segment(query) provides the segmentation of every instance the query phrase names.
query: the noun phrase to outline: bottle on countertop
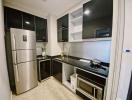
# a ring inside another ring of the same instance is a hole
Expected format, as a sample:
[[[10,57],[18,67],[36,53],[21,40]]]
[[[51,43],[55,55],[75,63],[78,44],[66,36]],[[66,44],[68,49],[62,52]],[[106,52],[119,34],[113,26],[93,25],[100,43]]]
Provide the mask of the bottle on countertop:
[[[61,52],[61,58],[64,59],[64,54],[65,53]]]
[[[42,48],[42,56],[45,57],[46,57],[46,49],[44,48]]]

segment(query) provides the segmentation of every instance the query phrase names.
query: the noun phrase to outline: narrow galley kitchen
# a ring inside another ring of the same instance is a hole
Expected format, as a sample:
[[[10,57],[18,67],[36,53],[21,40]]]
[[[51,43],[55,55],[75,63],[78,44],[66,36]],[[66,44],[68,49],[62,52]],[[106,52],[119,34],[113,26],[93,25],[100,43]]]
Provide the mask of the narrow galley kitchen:
[[[0,52],[1,58],[0,65],[0,100],[132,100],[132,96],[131,75],[132,71],[131,64],[131,52],[132,48],[131,43],[132,21],[131,19],[132,15],[130,9],[131,9],[132,1],[130,0],[60,0],[0,0],[0,30],[1,34],[0,35],[0,40],[1,46]]]

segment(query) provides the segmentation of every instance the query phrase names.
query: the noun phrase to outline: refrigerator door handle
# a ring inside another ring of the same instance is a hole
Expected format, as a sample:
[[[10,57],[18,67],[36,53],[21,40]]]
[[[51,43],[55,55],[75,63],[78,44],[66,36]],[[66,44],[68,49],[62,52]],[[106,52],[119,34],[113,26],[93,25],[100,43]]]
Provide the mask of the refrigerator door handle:
[[[19,74],[17,65],[13,66],[15,67],[15,74],[16,82],[19,82]]]
[[[16,51],[16,39],[14,33],[13,35],[13,42],[14,48]]]
[[[13,55],[13,63],[16,64],[17,64],[17,54],[16,53],[18,52],[14,51],[11,53],[13,53],[12,57]]]
[[[15,55],[15,63],[17,63],[17,56],[16,43],[16,39],[14,33],[13,35],[13,39],[14,43],[13,41],[14,45],[14,49],[16,50]]]

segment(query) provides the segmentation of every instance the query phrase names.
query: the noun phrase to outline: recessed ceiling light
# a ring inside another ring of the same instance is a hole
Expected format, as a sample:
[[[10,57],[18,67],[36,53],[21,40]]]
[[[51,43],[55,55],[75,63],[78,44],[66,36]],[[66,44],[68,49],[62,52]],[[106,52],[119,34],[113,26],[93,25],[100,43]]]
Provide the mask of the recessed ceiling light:
[[[90,10],[88,9],[84,11],[85,16],[86,15],[89,15],[90,14]]]

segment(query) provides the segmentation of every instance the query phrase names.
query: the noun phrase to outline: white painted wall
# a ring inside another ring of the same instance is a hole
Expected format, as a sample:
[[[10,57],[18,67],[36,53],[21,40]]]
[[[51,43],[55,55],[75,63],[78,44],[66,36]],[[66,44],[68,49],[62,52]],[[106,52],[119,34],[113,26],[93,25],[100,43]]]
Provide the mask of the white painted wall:
[[[117,96],[117,100],[119,99],[122,100],[126,100],[127,98],[128,91],[129,87],[130,80],[132,71],[132,65],[131,67],[132,59],[132,52],[131,54],[127,53],[123,53],[121,67],[120,77],[119,82],[118,91]]]
[[[117,96],[117,99],[124,100],[128,99],[127,98],[128,91],[129,87],[130,80],[132,71],[132,13],[131,14],[132,4],[132,0],[125,0],[125,22],[124,35],[124,39],[123,48],[122,52],[123,50],[122,57],[121,69],[120,73],[119,84]],[[128,53],[124,51],[126,50],[130,50],[131,52]]]
[[[47,18],[48,28],[48,43],[46,48],[47,54],[48,55],[52,56],[59,55],[61,53],[61,49],[58,42],[57,41],[57,18],[55,16],[51,15],[50,14]]]
[[[113,24],[112,37],[111,48],[110,63],[109,73],[108,80],[108,84],[106,100],[116,100],[117,93],[118,79],[120,68],[121,57],[122,47],[123,34],[124,20],[124,16],[122,12],[124,12],[122,5],[124,5],[124,2],[121,2],[124,0],[113,0]]]
[[[3,15],[3,9],[2,0],[0,0],[0,100],[10,100],[11,93],[10,90],[8,76],[7,70],[6,59],[5,50],[4,35],[4,24],[3,20],[4,22]]]

